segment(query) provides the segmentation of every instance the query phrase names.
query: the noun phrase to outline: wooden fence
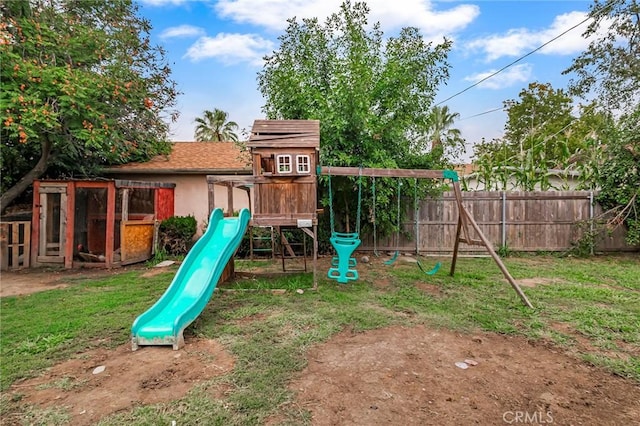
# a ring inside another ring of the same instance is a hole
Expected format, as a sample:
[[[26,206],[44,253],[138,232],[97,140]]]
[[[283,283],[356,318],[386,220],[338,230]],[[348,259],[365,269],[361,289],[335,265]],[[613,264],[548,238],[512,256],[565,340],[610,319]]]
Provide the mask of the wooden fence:
[[[4,222],[0,223],[0,271],[13,270],[30,267],[30,255],[31,223],[28,221],[21,221],[19,222]]]
[[[594,201],[594,193],[589,191],[508,192],[502,191],[463,192],[463,203],[478,223],[483,233],[496,249],[503,247],[511,251],[567,251],[584,232],[577,224],[595,217],[603,211]],[[445,192],[441,198],[422,200],[414,211],[413,200],[406,200],[407,215],[402,227],[400,242],[396,244],[395,235],[383,239],[377,238],[377,249],[382,251],[399,250],[409,252],[432,253],[453,252],[458,214],[454,192]],[[639,249],[625,244],[625,229],[619,228],[610,235],[604,233],[598,237],[596,251],[630,251]],[[374,244],[372,235],[363,235],[361,250],[373,250]],[[466,252],[485,252],[485,247],[461,244],[460,250]]]

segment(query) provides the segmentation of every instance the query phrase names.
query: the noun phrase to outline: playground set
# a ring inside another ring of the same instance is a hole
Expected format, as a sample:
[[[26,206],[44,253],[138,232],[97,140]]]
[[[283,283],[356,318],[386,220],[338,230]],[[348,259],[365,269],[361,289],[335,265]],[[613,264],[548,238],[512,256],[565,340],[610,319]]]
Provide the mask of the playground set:
[[[336,253],[326,276],[343,284],[358,279],[357,262],[354,253],[360,245],[360,221],[363,177],[371,178],[375,206],[375,178],[435,179],[449,182],[453,188],[458,209],[458,219],[450,275],[454,276],[460,243],[484,246],[525,305],[532,306],[464,205],[457,173],[451,170],[395,169],[321,166],[319,162],[320,123],[316,120],[255,120],[247,146],[250,150],[253,163],[253,176],[208,176],[209,192],[209,205],[212,212],[207,230],[187,255],[167,290],[152,307],[136,319],[132,327],[132,350],[142,345],[173,345],[174,351],[184,344],[183,331],[202,312],[236,251],[248,227],[252,234],[254,228],[267,227],[279,233],[282,246],[283,269],[285,270],[285,250],[292,258],[296,255],[285,236],[286,232],[301,231],[305,240],[308,235],[313,241],[313,286],[317,289],[318,228],[317,185],[318,175],[327,175],[329,187],[329,203],[331,232],[330,241]],[[358,177],[358,206],[355,232],[338,232],[335,225],[332,182],[334,176]],[[243,188],[251,194],[250,209],[242,209],[237,217],[233,217],[233,188]],[[228,187],[228,210],[225,215],[221,209],[214,209],[215,203],[213,187],[216,183]],[[430,270],[417,263],[427,275],[434,274],[440,267],[439,263]],[[400,222],[400,184],[398,184],[398,227]],[[397,251],[386,263],[393,263],[399,255]]]

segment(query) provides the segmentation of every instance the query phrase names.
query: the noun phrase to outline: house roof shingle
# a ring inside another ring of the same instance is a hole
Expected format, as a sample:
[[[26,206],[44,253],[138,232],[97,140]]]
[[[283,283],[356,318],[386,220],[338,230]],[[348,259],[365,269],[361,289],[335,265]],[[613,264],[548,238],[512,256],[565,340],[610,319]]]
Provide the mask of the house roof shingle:
[[[226,173],[232,174],[241,173],[251,174],[250,154],[243,150],[234,142],[173,142],[171,154],[165,155],[159,155],[144,163],[131,163],[110,167],[104,170],[107,173],[134,173],[159,174],[176,173],[180,174],[201,173],[215,174]]]

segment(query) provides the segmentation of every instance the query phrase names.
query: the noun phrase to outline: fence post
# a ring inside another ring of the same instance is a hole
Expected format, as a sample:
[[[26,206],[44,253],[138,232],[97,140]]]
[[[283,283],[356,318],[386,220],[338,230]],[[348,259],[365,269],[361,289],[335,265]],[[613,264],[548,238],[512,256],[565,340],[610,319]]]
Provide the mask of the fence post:
[[[501,191],[502,205],[501,211],[502,211],[501,229],[501,233],[502,247],[506,247],[506,193],[505,191]]]

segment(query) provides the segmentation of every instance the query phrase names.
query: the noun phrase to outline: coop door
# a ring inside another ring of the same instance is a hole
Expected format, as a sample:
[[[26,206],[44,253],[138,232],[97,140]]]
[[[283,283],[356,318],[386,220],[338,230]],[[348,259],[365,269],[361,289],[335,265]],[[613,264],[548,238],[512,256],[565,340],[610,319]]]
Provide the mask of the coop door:
[[[38,252],[37,262],[50,263],[64,263],[64,253],[67,217],[67,201],[66,186],[40,186],[40,228]]]

